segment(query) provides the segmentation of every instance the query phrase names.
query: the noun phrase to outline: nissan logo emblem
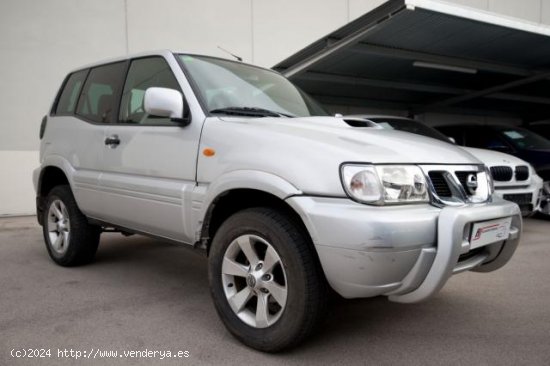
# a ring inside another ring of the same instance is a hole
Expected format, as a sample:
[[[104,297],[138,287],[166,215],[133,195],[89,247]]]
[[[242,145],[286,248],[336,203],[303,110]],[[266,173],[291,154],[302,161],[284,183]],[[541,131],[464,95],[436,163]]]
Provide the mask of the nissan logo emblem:
[[[477,174],[469,174],[467,177],[466,184],[468,191],[471,195],[474,195],[475,194],[478,187],[477,176]]]

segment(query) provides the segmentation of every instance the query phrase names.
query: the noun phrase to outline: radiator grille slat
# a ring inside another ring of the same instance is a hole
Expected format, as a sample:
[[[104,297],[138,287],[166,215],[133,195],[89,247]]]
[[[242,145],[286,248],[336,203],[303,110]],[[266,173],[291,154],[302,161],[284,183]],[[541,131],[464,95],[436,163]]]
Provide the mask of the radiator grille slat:
[[[492,176],[495,181],[506,182],[504,181],[509,181],[512,179],[513,175],[513,171],[511,167],[507,166],[492,166],[490,169]]]
[[[517,203],[518,205],[525,204],[529,204],[533,201],[532,200],[533,197],[531,193],[528,193],[524,194],[507,194],[503,195],[503,199]]]
[[[451,197],[452,193],[444,177],[444,172],[438,171],[430,171],[429,174],[430,179],[435,191],[439,197]]]
[[[528,166],[517,166],[515,172],[515,176],[517,181],[524,181],[528,179],[529,177],[529,170]]]

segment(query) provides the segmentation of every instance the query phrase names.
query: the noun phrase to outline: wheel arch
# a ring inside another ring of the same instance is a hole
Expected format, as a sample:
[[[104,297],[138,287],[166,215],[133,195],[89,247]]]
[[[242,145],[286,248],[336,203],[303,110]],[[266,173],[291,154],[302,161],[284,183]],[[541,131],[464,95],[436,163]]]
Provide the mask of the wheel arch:
[[[44,209],[45,201],[48,194],[55,186],[64,185],[68,185],[72,188],[72,184],[70,176],[67,171],[67,163],[63,161],[52,161],[44,164],[40,170],[40,174],[39,174],[36,187],[36,195],[37,217],[38,221],[42,226],[42,213]]]
[[[56,186],[65,184],[70,185],[69,180],[66,173],[58,166],[51,165],[43,168],[41,171],[38,182],[37,191],[37,196],[44,197]]]
[[[311,241],[311,238],[304,222],[298,213],[283,199],[271,193],[259,189],[243,188],[235,188],[223,192],[217,195],[208,206],[202,224],[200,232],[200,242],[204,246],[208,253],[212,239],[223,222],[232,215],[237,212],[248,208],[259,207],[268,207],[282,212],[298,225]]]

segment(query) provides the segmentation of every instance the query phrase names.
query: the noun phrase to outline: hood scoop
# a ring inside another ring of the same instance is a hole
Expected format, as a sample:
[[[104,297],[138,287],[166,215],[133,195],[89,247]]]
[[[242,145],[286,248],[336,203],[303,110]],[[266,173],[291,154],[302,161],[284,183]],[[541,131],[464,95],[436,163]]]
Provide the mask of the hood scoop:
[[[343,121],[352,127],[357,127],[366,128],[364,127],[379,129],[384,129],[376,123],[370,120],[361,118],[344,118]]]

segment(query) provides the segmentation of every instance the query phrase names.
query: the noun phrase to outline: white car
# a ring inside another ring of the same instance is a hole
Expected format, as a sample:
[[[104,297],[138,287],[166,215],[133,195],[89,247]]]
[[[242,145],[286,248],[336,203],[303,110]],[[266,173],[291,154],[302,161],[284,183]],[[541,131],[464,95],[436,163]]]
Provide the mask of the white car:
[[[540,205],[543,182],[542,178],[537,175],[533,167],[528,163],[514,156],[507,154],[490,150],[474,148],[462,147],[476,157],[489,167],[493,178],[494,183],[495,193],[504,199],[514,202],[518,204],[524,216],[532,215],[538,209]]]
[[[543,184],[542,178],[537,175],[533,167],[527,162],[514,156],[507,154],[490,150],[466,147],[462,147],[481,161],[490,169],[494,182],[495,194],[506,200],[516,203],[520,208],[523,215],[526,216],[532,215],[540,207]],[[354,115],[353,118],[362,118],[374,122],[378,125],[383,128],[403,131],[434,138],[443,141],[451,143],[452,140],[437,130],[418,121],[408,118],[394,116],[374,115]]]

